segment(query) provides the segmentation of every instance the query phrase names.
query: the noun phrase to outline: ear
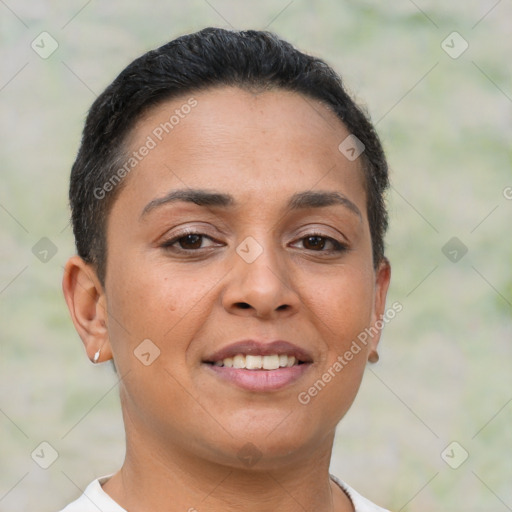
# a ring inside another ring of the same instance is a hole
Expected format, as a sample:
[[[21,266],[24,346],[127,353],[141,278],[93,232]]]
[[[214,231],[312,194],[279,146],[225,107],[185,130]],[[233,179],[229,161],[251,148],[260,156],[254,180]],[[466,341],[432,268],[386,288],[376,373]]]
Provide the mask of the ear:
[[[92,265],[87,263],[78,256],[73,256],[68,261],[65,267],[62,284],[63,293],[74,325],[86,349],[89,358],[92,362],[96,353],[100,351],[99,359],[94,362],[102,362],[113,358],[108,335],[107,322],[107,309],[106,296],[102,286]]]
[[[374,301],[372,314],[371,325],[377,333],[370,337],[369,347],[370,361],[375,362],[378,360],[377,347],[380,340],[381,330],[374,327],[381,324],[385,311],[386,298],[391,276],[391,267],[388,259],[384,257],[379,264],[375,272],[375,280]]]

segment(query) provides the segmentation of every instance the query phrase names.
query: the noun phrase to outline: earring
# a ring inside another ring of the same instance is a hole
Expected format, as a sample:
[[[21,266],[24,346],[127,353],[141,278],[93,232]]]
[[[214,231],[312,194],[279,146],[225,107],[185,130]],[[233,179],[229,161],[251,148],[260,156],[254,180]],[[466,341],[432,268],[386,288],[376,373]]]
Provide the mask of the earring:
[[[377,363],[379,360],[379,355],[377,351],[375,350],[370,353],[368,357],[368,361],[371,363]]]
[[[99,349],[94,355],[93,360],[93,362],[95,365],[98,361],[100,356],[100,353],[101,349]]]

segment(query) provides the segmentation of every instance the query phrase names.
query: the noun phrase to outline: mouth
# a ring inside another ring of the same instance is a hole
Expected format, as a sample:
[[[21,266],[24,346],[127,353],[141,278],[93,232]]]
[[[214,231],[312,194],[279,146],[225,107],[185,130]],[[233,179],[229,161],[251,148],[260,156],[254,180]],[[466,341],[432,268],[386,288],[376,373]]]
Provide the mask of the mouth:
[[[250,354],[238,354],[233,357],[227,357],[223,359],[210,362],[205,360],[205,364],[210,364],[217,367],[223,367],[239,369],[256,370],[265,370],[269,371],[276,370],[280,368],[287,368],[306,363],[303,361],[297,360],[295,356],[284,354],[258,355]]]
[[[313,361],[308,352],[288,342],[278,341],[267,343],[257,342],[253,340],[245,340],[228,346],[205,358],[202,362],[204,367],[218,378],[249,391],[271,391],[281,389],[291,384],[300,378],[311,365]]]

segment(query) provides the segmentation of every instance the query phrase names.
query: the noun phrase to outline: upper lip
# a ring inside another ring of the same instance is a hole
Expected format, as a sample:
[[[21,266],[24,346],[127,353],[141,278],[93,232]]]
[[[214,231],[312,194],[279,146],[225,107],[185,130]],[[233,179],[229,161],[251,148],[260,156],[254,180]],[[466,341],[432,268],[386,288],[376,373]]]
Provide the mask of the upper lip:
[[[235,356],[239,354],[245,355],[249,354],[262,356],[275,354],[282,355],[294,356],[297,360],[305,363],[312,362],[312,356],[308,351],[290,342],[282,340],[277,340],[268,342],[253,340],[243,340],[226,346],[206,357],[203,361],[211,363]]]

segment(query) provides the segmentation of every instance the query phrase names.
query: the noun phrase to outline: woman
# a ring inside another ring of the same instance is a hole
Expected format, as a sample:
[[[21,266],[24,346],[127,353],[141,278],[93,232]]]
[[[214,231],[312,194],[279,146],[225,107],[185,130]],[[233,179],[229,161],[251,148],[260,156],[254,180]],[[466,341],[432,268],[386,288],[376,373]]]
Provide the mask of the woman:
[[[209,28],[174,40],[132,62],[94,102],[86,122],[81,147],[71,173],[70,199],[77,252],[66,265],[62,286],[72,319],[93,363],[113,361],[120,378],[120,395],[126,434],[126,458],[119,472],[96,480],[64,512],[119,511],[270,510],[377,511],[381,510],[328,472],[336,425],[354,402],[367,361],[375,362],[390,275],[383,239],[387,224],[383,195],[388,185],[387,167],[381,144],[370,122],[345,92],[340,78],[321,60],[305,55],[270,33],[255,31],[240,32]]]

